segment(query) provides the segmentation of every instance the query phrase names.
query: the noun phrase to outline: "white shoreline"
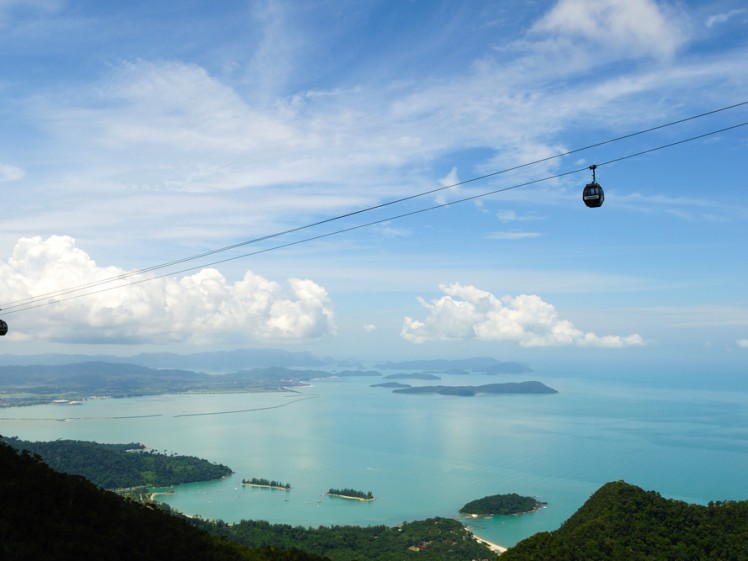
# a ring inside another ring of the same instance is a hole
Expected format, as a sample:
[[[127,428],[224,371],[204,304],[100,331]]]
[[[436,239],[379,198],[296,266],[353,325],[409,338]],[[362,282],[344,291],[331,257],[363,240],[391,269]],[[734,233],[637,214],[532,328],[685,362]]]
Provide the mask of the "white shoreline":
[[[509,549],[505,547],[479,537],[473,534],[473,538],[478,542],[487,545],[491,551],[500,554],[506,551]]]

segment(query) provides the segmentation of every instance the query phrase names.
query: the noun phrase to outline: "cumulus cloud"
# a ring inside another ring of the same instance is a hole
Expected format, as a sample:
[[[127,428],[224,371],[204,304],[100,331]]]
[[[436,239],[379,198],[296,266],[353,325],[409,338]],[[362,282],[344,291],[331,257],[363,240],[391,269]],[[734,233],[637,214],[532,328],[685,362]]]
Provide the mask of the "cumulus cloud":
[[[141,282],[144,277],[137,275],[118,282],[103,284],[85,292],[100,291],[77,299],[78,293],[59,294],[69,289],[127,275],[126,271],[116,267],[101,267],[76,245],[73,237],[53,236],[45,239],[39,237],[23,238],[18,241],[8,261],[0,264],[0,290],[6,302],[16,302],[40,295],[50,295],[43,303],[58,301],[35,311],[29,310],[7,318],[13,325],[13,334],[20,338],[78,343],[186,342],[199,343],[234,341],[312,338],[335,332],[334,316],[330,300],[325,289],[311,280],[289,278],[288,288],[248,271],[241,280],[231,283],[217,270],[209,268],[181,278],[167,277]],[[123,285],[113,290],[100,289]]]
[[[561,318],[553,306],[536,295],[505,296],[501,298],[472,286],[465,286],[456,283],[439,287],[445,295],[429,303],[421,298],[417,299],[429,314],[422,320],[405,317],[400,336],[413,343],[450,340],[475,340],[515,342],[526,347],[553,346],[584,346],[615,347],[638,346],[646,344],[639,334],[624,336],[600,336],[594,333],[581,331],[569,321]]]
[[[535,31],[555,33],[563,37],[583,38],[604,49],[611,48],[630,54],[664,56],[671,56],[685,40],[684,33],[677,25],[677,19],[665,12],[665,8],[650,0],[560,0],[552,10],[535,25]]]
[[[739,346],[743,348],[748,348],[748,339],[739,339],[741,340],[737,340],[738,347]]]

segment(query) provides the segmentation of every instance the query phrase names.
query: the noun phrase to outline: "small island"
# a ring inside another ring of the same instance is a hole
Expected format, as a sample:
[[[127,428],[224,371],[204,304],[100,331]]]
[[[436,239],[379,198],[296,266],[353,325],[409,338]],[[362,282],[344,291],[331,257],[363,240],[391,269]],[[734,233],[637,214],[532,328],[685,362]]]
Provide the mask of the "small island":
[[[346,499],[350,499],[362,501],[371,501],[376,500],[371,491],[364,493],[364,492],[348,488],[342,489],[334,489],[330,488],[325,494],[325,495],[338,497]]]
[[[258,478],[254,477],[248,480],[242,478],[242,485],[248,486],[261,487],[283,490],[287,491],[291,489],[290,484],[286,483],[282,483],[278,481],[265,479],[266,478]]]
[[[398,382],[389,382],[385,383],[373,384],[370,387],[396,388],[408,388],[412,387],[411,385]]]
[[[468,503],[461,508],[459,512],[464,515],[476,517],[479,516],[499,516],[516,515],[535,512],[547,504],[532,497],[522,496],[515,493],[488,496]]]
[[[386,379],[394,380],[403,379],[431,380],[440,380],[441,378],[436,375],[428,373],[400,373],[398,374],[392,374],[383,377]]]
[[[559,392],[537,381],[498,383],[475,386],[419,386],[407,388],[394,389],[392,393],[413,394],[434,394],[456,396],[470,397],[481,394],[555,394]]]

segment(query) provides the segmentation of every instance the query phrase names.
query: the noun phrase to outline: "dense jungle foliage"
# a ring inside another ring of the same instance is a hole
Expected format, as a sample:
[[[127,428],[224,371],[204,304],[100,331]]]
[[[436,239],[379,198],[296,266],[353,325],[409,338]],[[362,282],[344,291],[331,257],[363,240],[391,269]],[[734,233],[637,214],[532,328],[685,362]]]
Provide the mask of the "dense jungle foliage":
[[[117,489],[141,486],[165,486],[217,479],[232,474],[232,470],[226,466],[191,456],[170,455],[145,450],[143,445],[135,443],[123,444],[102,444],[91,442],[68,440],[60,440],[49,442],[30,442],[11,437],[0,437],[0,440],[19,450],[27,450],[32,454],[38,454],[48,466],[59,472],[82,476],[105,489]]]
[[[488,496],[468,503],[460,509],[460,513],[467,514],[490,515],[512,515],[534,511],[543,504],[532,497],[521,496],[515,493]]]
[[[173,560],[206,561],[323,561],[318,557],[295,549],[286,550],[270,547],[250,548],[222,540],[196,528],[186,521],[155,508],[129,501],[112,492],[104,491],[82,477],[58,473],[27,452],[22,453],[0,442],[0,559],[27,561],[105,560],[110,561],[169,561]]]
[[[333,561],[404,561],[416,559],[426,561],[496,560],[497,556],[485,546],[478,543],[459,521],[445,518],[433,518],[427,520],[405,523],[397,527],[375,526],[368,527],[350,526],[339,526],[312,528],[297,527],[260,521],[242,521],[236,524],[198,520],[192,522],[220,537],[243,544],[281,548],[295,547],[307,552],[327,557]]]
[[[501,556],[501,561],[565,561],[580,560],[637,561],[748,561],[748,501],[732,501],[712,503],[706,507],[663,498],[658,493],[644,490],[620,481],[604,485],[567,521],[557,531],[539,533],[521,542]]]

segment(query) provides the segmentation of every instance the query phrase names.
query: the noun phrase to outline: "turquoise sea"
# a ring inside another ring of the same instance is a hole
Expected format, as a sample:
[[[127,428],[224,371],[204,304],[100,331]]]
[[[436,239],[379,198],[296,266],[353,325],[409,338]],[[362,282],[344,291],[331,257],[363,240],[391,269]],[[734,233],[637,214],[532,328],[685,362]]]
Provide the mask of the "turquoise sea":
[[[547,501],[547,507],[533,514],[466,521],[477,535],[507,547],[539,531],[556,529],[603,483],[621,479],[669,497],[702,504],[712,500],[748,500],[748,372],[740,368],[721,370],[706,366],[679,369],[609,366],[605,369],[546,366],[529,375],[443,375],[441,382],[408,381],[414,385],[463,385],[536,379],[560,391],[553,395],[499,395],[470,397],[393,394],[389,389],[369,387],[384,380],[370,377],[326,378],[293,392],[183,395],[166,395],[129,399],[89,400],[78,406],[48,405],[0,410],[0,434],[31,440],[77,439],[104,442],[140,442],[155,450],[194,455],[230,466],[236,474],[224,480],[176,487],[176,494],[159,498],[184,513],[233,521],[253,519],[307,526],[340,524],[387,525],[439,515],[454,517],[465,502],[491,494],[514,492]],[[372,491],[377,500],[367,503],[323,496],[330,487]],[[241,478],[260,477],[291,483],[291,492],[241,486]]]

